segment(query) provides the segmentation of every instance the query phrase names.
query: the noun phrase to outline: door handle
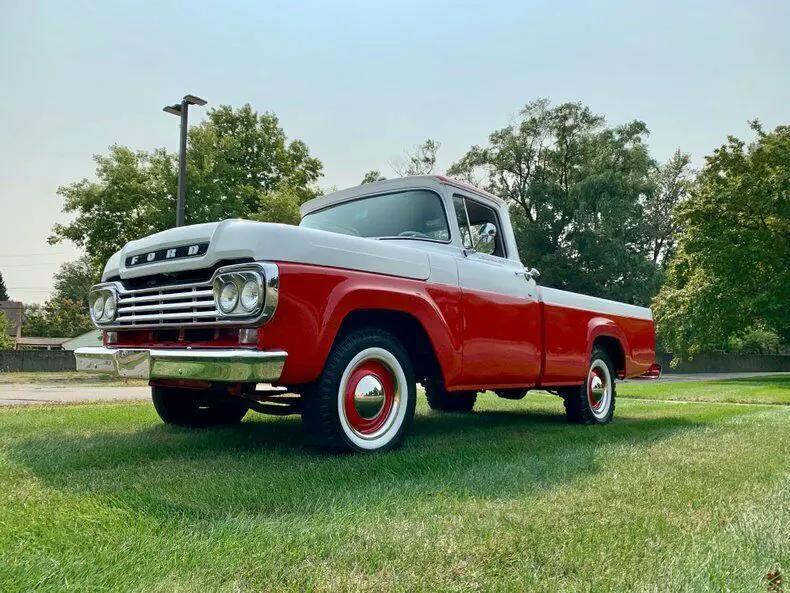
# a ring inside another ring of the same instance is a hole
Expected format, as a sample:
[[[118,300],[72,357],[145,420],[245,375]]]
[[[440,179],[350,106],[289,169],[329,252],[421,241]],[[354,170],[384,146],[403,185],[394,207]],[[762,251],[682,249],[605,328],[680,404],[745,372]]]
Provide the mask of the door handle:
[[[540,272],[534,268],[530,268],[529,270],[517,271],[514,274],[518,276],[522,276],[526,279],[536,279],[540,276]]]

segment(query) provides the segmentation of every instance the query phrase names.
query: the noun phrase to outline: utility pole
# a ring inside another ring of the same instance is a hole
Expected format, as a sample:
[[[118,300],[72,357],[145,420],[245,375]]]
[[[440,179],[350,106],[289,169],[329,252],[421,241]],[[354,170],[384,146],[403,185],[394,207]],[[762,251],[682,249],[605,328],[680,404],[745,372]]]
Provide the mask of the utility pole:
[[[204,106],[207,102],[200,98],[189,94],[184,96],[181,102],[164,107],[163,111],[180,117],[180,136],[179,159],[178,184],[176,219],[176,227],[184,226],[185,222],[186,171],[186,158],[187,142],[188,120],[188,105]]]

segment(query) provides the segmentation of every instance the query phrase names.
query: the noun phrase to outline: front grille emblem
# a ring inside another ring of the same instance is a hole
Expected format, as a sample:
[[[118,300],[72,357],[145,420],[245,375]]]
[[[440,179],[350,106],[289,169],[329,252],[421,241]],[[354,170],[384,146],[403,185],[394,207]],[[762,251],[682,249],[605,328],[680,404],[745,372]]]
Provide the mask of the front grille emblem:
[[[142,253],[127,257],[125,261],[127,267],[132,267],[169,260],[197,257],[204,255],[208,249],[209,243],[195,243],[197,244],[185,245],[172,248],[168,248]]]

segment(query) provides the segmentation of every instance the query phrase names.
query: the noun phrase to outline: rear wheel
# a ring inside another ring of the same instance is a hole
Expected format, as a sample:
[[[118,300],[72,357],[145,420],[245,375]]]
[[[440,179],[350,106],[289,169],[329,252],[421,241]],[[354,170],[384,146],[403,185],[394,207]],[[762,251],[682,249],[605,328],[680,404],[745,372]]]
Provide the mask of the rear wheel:
[[[592,424],[605,424],[611,422],[614,413],[616,392],[613,365],[609,356],[603,348],[595,347],[592,353],[586,381],[584,385],[564,390],[562,394],[568,420],[573,423]]]
[[[159,416],[165,423],[184,426],[209,426],[239,423],[248,411],[248,407],[243,400],[215,390],[198,390],[159,386],[152,386],[152,398],[154,406]]]
[[[322,373],[318,380],[303,391],[303,404],[302,420],[309,437],[317,449],[333,453],[387,451],[400,446],[413,420],[416,398],[416,386],[411,364],[405,349],[391,334],[377,329],[351,331],[333,346]]]
[[[430,408],[437,411],[450,412],[461,412],[466,413],[471,412],[476,401],[477,392],[450,392],[446,390],[441,382],[427,381],[425,385],[425,390],[428,403]]]

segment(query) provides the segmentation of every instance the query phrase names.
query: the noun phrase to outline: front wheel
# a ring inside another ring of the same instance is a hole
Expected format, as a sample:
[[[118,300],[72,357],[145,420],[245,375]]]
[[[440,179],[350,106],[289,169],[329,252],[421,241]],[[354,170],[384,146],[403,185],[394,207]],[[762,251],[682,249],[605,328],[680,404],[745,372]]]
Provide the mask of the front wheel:
[[[611,422],[614,413],[616,392],[614,377],[613,365],[609,356],[603,348],[595,347],[592,353],[586,381],[582,386],[568,389],[562,392],[565,407],[568,420],[573,423],[590,424],[605,424]]]
[[[416,385],[409,357],[400,343],[389,333],[376,329],[354,331],[344,336],[333,346],[321,375],[315,383],[304,389],[302,420],[309,437],[317,448],[331,453],[385,451],[393,449],[401,444],[413,420],[416,400]]]
[[[243,400],[214,390],[197,390],[173,387],[157,386],[152,386],[152,399],[155,409],[160,417],[165,423],[183,426],[209,426],[240,423],[249,408]]]

